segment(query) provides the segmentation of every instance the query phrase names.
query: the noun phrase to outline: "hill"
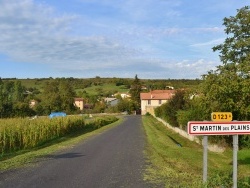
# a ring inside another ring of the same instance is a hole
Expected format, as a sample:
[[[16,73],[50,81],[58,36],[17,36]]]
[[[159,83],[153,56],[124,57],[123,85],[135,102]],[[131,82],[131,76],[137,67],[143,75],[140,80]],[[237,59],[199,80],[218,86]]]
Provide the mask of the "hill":
[[[132,78],[102,78],[98,76],[94,78],[71,78],[73,77],[67,78],[40,78],[28,79],[30,78],[24,79],[12,78],[8,79],[2,78],[3,81],[16,81],[16,80],[20,81],[23,86],[28,90],[34,91],[35,90],[42,92],[45,85],[50,82],[57,80],[69,80],[74,89],[76,93],[81,92],[87,93],[91,95],[97,95],[100,93],[106,94],[119,92],[121,93],[128,92],[132,83],[134,79]],[[202,81],[197,79],[191,80],[193,79],[140,79],[141,83],[146,90],[155,89],[165,89],[169,87],[173,87],[175,89],[186,88],[194,88],[198,86]]]

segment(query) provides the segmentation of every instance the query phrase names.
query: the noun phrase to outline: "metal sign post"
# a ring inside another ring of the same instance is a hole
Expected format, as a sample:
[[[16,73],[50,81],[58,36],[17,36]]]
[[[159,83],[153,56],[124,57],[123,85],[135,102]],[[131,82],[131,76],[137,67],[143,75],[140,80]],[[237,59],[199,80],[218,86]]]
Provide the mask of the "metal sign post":
[[[203,182],[206,182],[207,180],[207,174],[208,158],[208,150],[207,152],[208,148],[208,136],[203,136]]]
[[[238,144],[238,135],[233,135],[233,188],[237,188],[237,160]]]

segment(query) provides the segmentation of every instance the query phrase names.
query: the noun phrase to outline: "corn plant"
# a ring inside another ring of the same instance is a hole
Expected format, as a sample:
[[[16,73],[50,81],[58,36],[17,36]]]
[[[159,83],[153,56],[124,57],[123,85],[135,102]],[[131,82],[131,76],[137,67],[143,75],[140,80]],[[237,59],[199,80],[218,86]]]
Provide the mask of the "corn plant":
[[[51,118],[44,117],[31,120],[27,118],[25,119],[18,118],[6,119],[0,119],[0,154],[2,155],[21,150],[34,148],[52,140],[75,133],[81,133],[97,129],[103,126],[111,123],[117,120],[117,118],[112,116],[100,117],[93,118],[86,123],[85,118],[81,116],[69,116],[67,117],[60,117],[49,119]]]

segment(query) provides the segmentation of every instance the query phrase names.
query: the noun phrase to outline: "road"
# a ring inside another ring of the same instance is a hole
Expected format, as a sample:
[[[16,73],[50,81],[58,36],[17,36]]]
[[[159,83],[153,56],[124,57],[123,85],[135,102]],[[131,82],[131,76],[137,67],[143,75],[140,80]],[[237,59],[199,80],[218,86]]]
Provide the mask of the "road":
[[[126,116],[125,121],[119,125],[100,134],[92,137],[86,141],[77,145],[72,148],[65,151],[48,156],[40,162],[36,166],[0,173],[0,187],[11,188],[65,188],[116,188],[120,187],[131,188],[149,187],[143,180],[143,170],[145,163],[143,152],[145,143],[145,137],[142,125],[141,116]]]

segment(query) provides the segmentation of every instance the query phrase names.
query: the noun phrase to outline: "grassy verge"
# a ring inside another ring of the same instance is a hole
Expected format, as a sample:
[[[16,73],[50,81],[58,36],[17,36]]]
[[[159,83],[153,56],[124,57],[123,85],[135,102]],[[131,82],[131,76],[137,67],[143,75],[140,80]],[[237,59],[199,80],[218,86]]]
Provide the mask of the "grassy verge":
[[[146,154],[148,157],[148,164],[145,174],[145,180],[149,181],[157,186],[162,185],[166,187],[188,187],[192,188],[203,187],[232,187],[232,150],[230,149],[222,153],[208,152],[208,184],[203,186],[202,182],[203,164],[202,165],[203,153],[203,147],[180,136],[176,133],[166,128],[162,123],[158,122],[152,116],[143,116],[143,123],[147,138],[147,143]],[[250,150],[243,150],[239,151],[238,162],[239,160],[238,174],[238,187],[250,187],[249,181],[250,165],[249,159],[250,155]]]
[[[119,118],[119,120],[111,124],[102,127],[94,131],[79,135],[80,134],[73,134],[57,139],[54,140],[41,147],[37,147],[33,149],[27,150],[22,150],[22,151],[11,154],[4,159],[3,158],[0,162],[0,171],[2,171],[16,168],[28,165],[33,165],[36,161],[36,159],[40,158],[53,153],[58,152],[62,150],[71,148],[72,147],[78,143],[83,141],[87,139],[92,136],[97,135],[103,132],[120,124],[123,120],[122,118]]]

